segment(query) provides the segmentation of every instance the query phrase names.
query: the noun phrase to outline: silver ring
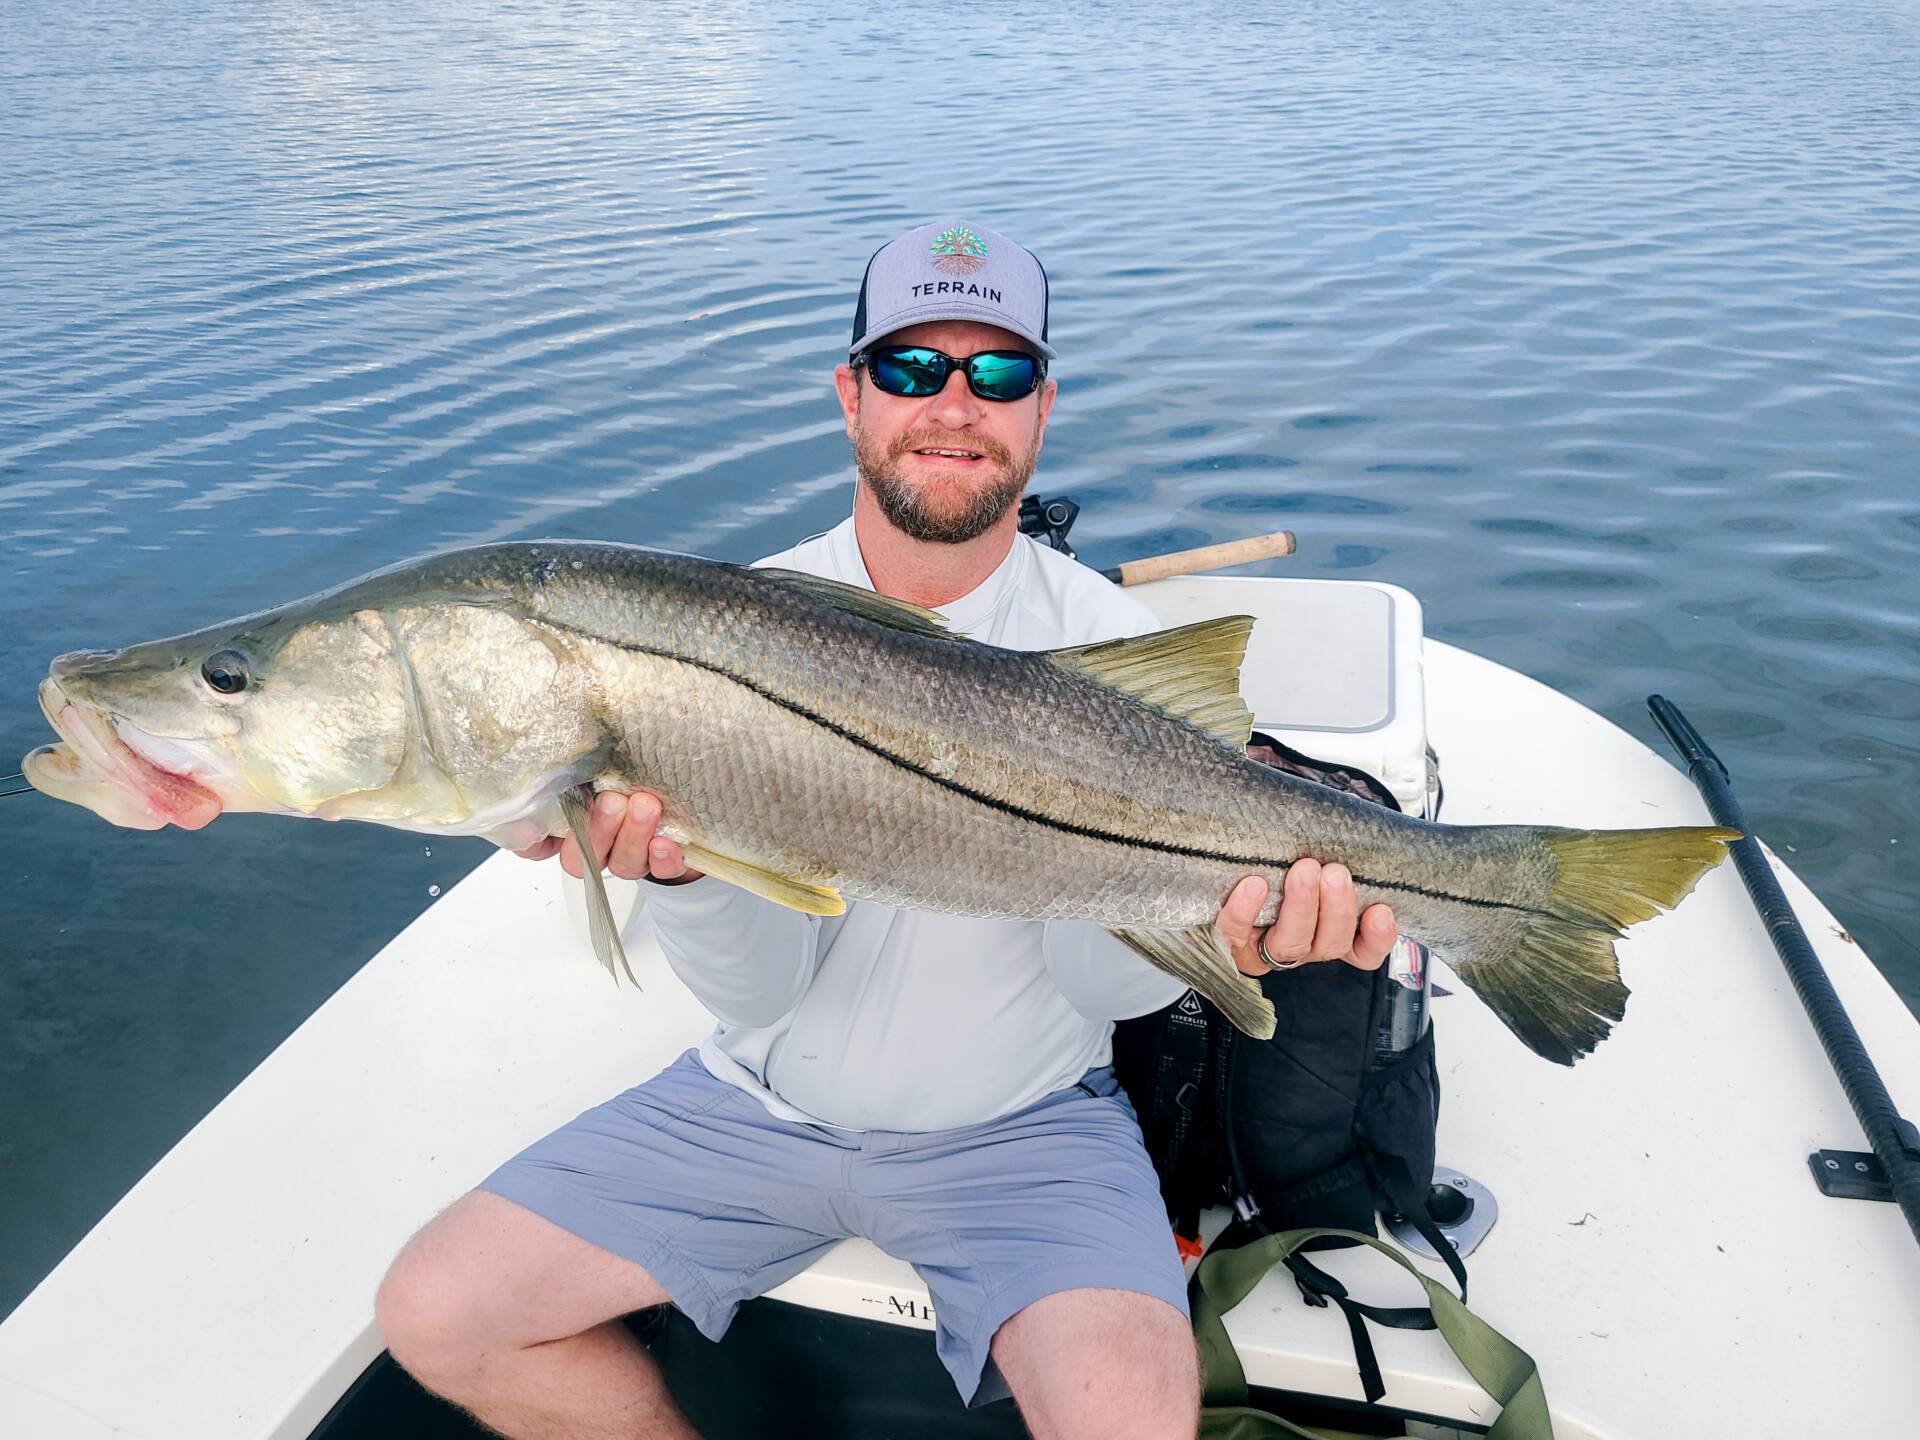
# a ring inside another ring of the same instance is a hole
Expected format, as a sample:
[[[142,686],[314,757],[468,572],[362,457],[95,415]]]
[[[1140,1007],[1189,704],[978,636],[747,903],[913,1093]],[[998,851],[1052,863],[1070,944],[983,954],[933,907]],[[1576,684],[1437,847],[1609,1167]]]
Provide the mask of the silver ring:
[[[1267,951],[1265,944],[1266,937],[1269,931],[1262,930],[1256,947],[1258,958],[1272,971],[1286,971],[1298,968],[1308,962],[1306,958],[1284,962],[1274,960]]]

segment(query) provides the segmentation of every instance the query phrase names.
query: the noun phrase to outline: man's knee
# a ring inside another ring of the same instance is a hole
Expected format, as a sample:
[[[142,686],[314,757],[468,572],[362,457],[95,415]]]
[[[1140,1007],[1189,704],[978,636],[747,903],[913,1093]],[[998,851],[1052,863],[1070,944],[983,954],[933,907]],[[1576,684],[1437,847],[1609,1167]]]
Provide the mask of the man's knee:
[[[668,1294],[643,1268],[593,1245],[523,1207],[487,1191],[474,1191],[461,1198],[412,1237],[390,1266],[375,1296],[376,1324],[395,1360],[428,1386],[459,1384],[491,1359],[522,1348],[579,1334],[618,1316],[668,1301]]]
[[[457,1383],[475,1368],[480,1348],[473,1333],[471,1309],[463,1303],[463,1268],[425,1238],[438,1219],[413,1237],[390,1264],[375,1294],[375,1325],[393,1359],[423,1384],[437,1390]]]
[[[376,1326],[396,1362],[425,1384],[458,1382],[476,1370],[487,1353],[512,1347],[516,1340],[502,1325],[512,1306],[515,1244],[514,1225],[519,1207],[481,1190],[461,1197],[412,1236],[391,1263],[374,1296]]]
[[[1171,1304],[1139,1292],[1089,1289],[1060,1292],[1036,1302],[1006,1321],[994,1338],[992,1351],[1034,1434],[1047,1440],[1076,1440],[1080,1437],[1138,1437],[1142,1440],[1191,1440],[1197,1427],[1199,1403],[1198,1362],[1188,1322]]]

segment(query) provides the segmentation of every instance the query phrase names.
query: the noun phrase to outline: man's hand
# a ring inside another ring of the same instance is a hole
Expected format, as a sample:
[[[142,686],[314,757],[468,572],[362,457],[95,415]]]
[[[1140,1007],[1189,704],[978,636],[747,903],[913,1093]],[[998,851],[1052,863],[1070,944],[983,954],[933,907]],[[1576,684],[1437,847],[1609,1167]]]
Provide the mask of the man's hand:
[[[1267,954],[1280,963],[1337,960],[1364,970],[1378,969],[1393,946],[1398,935],[1390,907],[1374,903],[1356,917],[1357,901],[1349,869],[1338,863],[1323,865],[1308,857],[1291,865],[1285,876],[1280,908],[1273,925],[1262,933],[1255,924],[1267,896],[1267,883],[1261,876],[1245,876],[1231,892],[1214,926],[1241,972],[1254,977],[1269,973],[1270,967],[1259,958],[1257,947],[1264,932]]]
[[[662,809],[658,796],[640,790],[624,795],[611,791],[598,794],[589,816],[589,838],[595,853],[596,867],[608,869],[619,878],[633,880],[648,878],[664,883],[679,884],[700,878],[702,873],[688,868],[680,845],[656,833]],[[549,837],[514,853],[537,861],[557,854],[567,874],[583,878],[580,849],[571,835],[564,837]]]

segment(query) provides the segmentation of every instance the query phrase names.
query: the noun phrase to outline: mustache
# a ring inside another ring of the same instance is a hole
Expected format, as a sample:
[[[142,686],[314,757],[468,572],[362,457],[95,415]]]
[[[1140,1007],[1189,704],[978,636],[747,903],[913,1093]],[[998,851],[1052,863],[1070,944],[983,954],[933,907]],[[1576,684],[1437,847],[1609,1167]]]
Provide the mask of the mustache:
[[[1011,452],[1003,445],[988,437],[927,430],[905,432],[896,438],[889,447],[889,459],[896,459],[909,452],[924,449],[963,449],[976,452],[998,465],[1009,466],[1012,460]]]

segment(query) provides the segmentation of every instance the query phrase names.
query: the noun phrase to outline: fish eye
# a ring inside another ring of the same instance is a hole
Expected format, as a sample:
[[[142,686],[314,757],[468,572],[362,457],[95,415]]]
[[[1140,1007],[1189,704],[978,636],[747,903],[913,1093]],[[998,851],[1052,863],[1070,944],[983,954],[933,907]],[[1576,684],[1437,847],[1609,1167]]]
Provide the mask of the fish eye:
[[[217,692],[228,695],[237,694],[247,689],[251,681],[251,672],[246,658],[235,650],[224,650],[216,653],[203,662],[201,673],[207,684]]]

